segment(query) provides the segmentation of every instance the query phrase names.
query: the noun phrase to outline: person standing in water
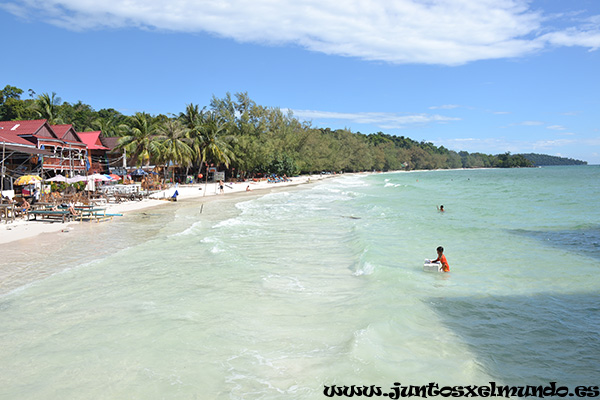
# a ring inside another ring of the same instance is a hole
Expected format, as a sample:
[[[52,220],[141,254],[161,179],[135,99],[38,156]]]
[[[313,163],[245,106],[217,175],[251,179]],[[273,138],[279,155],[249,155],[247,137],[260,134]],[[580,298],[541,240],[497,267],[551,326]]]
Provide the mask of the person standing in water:
[[[438,258],[430,262],[434,263],[439,262],[442,264],[442,268],[443,272],[449,272],[450,270],[449,265],[445,256],[443,253],[444,250],[442,246],[440,246],[435,250],[437,250]]]
[[[445,210],[444,211],[444,206],[442,205],[441,204],[438,208],[438,209],[440,212],[444,212]]]

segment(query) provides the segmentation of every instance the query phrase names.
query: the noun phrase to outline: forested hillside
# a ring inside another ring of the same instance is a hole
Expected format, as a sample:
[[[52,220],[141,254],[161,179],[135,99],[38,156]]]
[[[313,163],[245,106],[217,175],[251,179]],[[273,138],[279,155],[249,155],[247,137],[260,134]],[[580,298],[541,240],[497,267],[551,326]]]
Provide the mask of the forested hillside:
[[[576,160],[574,159],[561,157],[542,154],[530,153],[525,154],[520,154],[525,158],[530,161],[536,166],[543,166],[566,165],[587,165],[587,161]]]
[[[425,141],[419,142],[403,136],[394,136],[380,132],[369,134],[356,133],[346,129],[317,128],[277,108],[258,105],[246,93],[228,94],[223,98],[213,97],[209,105],[202,107],[189,103],[181,113],[171,116],[140,113],[130,116],[124,115],[112,108],[96,111],[90,106],[79,101],[73,104],[61,100],[55,93],[38,95],[30,88],[27,99],[22,99],[24,90],[8,85],[0,93],[0,120],[18,120],[47,119],[50,124],[72,124],[76,131],[101,130],[104,137],[120,136],[119,146],[136,158],[138,165],[172,163],[193,169],[199,169],[207,163],[220,164],[239,174],[270,173],[291,175],[324,171],[355,171],[499,167],[530,167],[533,163],[521,155],[502,154],[496,155],[452,151]]]

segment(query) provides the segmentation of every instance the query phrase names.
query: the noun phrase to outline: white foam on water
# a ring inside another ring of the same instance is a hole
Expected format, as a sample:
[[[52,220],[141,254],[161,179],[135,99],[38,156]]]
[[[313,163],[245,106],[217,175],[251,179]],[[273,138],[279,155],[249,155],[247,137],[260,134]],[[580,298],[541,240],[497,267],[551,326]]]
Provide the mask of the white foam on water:
[[[170,237],[174,237],[192,235],[200,229],[203,225],[202,221],[198,221],[193,223],[190,227],[180,232],[175,233],[170,235]]]
[[[578,241],[579,233],[597,227],[589,221],[600,221],[600,207],[590,207],[589,198],[600,198],[599,175],[593,167],[569,169],[458,171],[340,177],[283,194],[274,193],[214,211],[224,203],[214,203],[201,215],[181,202],[182,217],[141,218],[132,225],[106,225],[95,232],[102,245],[117,249],[114,256],[89,240],[78,242],[76,248],[41,246],[46,256],[32,264],[12,257],[10,262],[47,270],[57,267],[70,270],[0,296],[0,356],[2,392],[6,398],[212,398],[217,399],[322,398],[324,384],[359,384],[388,386],[400,379],[405,384],[441,383],[474,384],[505,380],[507,384],[540,384],[540,377],[575,385],[597,376],[598,320],[588,317],[597,313],[598,258],[576,246],[594,239]],[[438,245],[443,245],[452,271],[448,274],[429,274],[422,272],[423,258],[433,258]],[[406,185],[411,190],[388,190],[385,185]],[[577,196],[582,186],[589,190],[585,199]],[[446,213],[437,212],[438,204],[445,204]],[[568,231],[568,247],[560,238]],[[558,201],[550,191],[561,192]],[[72,251],[81,252],[80,263]]]

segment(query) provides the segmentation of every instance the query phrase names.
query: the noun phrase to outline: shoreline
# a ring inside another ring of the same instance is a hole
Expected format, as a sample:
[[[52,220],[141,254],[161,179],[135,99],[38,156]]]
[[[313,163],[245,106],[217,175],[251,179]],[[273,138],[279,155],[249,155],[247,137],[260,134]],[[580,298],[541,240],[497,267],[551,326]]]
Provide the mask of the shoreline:
[[[309,184],[331,178],[345,175],[346,174],[335,175],[304,175],[292,178],[287,182],[270,183],[266,181],[250,182],[225,183],[224,194],[217,193],[217,183],[180,185],[173,186],[140,201],[128,201],[123,203],[111,204],[106,205],[106,212],[113,214],[124,214],[113,218],[124,218],[130,213],[149,208],[164,206],[175,203],[167,200],[177,189],[178,193],[177,200],[181,201],[209,199],[213,200],[222,196],[245,193],[248,186],[250,187],[250,193],[265,193],[272,189]],[[70,230],[76,226],[93,223],[93,221],[73,221],[64,223],[58,222],[45,222],[38,220],[17,219],[13,222],[0,224],[0,246],[21,240],[34,238],[42,234],[54,234]],[[104,224],[112,221],[105,221]]]

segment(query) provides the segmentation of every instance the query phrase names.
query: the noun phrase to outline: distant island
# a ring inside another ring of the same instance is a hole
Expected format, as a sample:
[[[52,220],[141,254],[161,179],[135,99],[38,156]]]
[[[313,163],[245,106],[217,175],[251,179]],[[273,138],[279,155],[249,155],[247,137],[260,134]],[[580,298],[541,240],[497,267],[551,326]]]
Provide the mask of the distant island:
[[[544,154],[529,153],[525,154],[519,154],[526,159],[532,162],[534,166],[554,166],[577,165],[585,165],[589,164],[585,161],[568,158],[561,157],[548,155]]]

